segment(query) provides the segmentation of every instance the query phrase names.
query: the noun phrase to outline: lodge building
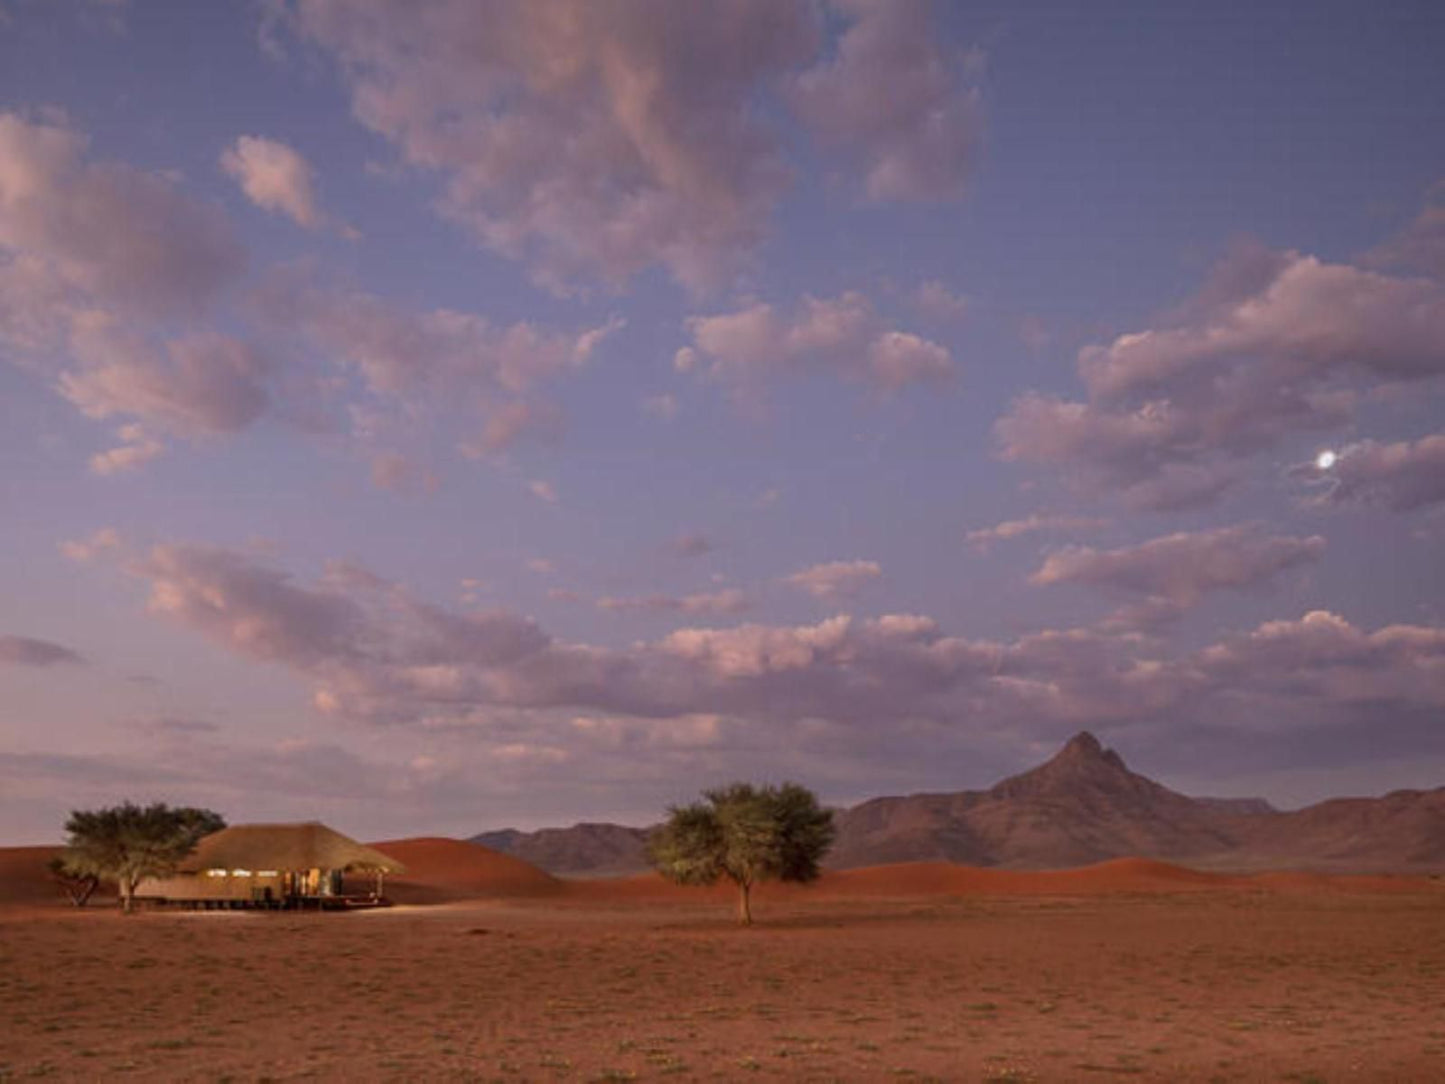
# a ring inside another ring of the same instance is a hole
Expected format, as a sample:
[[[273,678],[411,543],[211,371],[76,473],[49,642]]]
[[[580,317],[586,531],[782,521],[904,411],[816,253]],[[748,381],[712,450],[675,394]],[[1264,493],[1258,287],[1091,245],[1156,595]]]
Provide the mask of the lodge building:
[[[361,844],[318,822],[236,825],[204,837],[171,877],[142,881],[136,897],[161,903],[203,908],[330,909],[384,905],[384,874],[405,872],[404,866],[380,851]],[[346,873],[373,875],[366,890],[356,891],[346,880]]]

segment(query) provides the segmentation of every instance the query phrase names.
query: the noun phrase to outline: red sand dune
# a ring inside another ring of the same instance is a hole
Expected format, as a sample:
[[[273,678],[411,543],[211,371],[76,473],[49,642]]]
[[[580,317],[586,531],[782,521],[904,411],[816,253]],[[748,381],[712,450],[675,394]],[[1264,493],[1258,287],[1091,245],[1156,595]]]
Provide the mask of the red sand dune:
[[[370,845],[405,865],[407,872],[386,877],[385,894],[398,903],[439,902],[445,900],[549,895],[561,891],[561,883],[557,879],[527,863],[480,845],[447,838],[430,837],[378,842]]]
[[[63,891],[53,880],[47,867],[48,863],[61,849],[52,845],[23,847],[0,848],[0,904],[29,904],[64,901]]]
[[[906,863],[827,872],[811,886],[766,884],[757,889],[762,898],[914,897],[970,895],[1081,895],[1147,893],[1232,889],[1252,886],[1249,878],[1201,872],[1156,861],[1132,858],[1116,860],[1077,869],[1054,871],[1020,871],[973,867],[943,862]],[[673,885],[654,874],[565,882],[568,896],[581,900],[626,902],[706,898],[696,889]],[[708,891],[711,896],[731,896],[732,886],[720,885]]]
[[[988,895],[1011,896],[1087,896],[1219,891],[1399,893],[1445,890],[1445,880],[1409,875],[1343,875],[1285,871],[1248,874],[1211,873],[1142,858],[1124,858],[1069,870],[1028,871],[975,867],[943,862],[917,862],[827,872],[812,886],[764,884],[756,891],[761,900],[787,900]],[[407,866],[406,873],[386,877],[386,894],[397,903],[422,904],[477,899],[553,897],[583,903],[613,904],[685,902],[706,903],[732,900],[735,889],[727,882],[704,889],[674,885],[653,874],[579,880],[558,879],[523,861],[474,843],[434,837],[396,840],[371,844]],[[45,866],[58,847],[0,847],[0,905],[67,905]],[[370,876],[360,876],[351,883],[358,891],[370,888]]]
[[[1046,871],[1025,871],[974,867],[941,862],[923,862],[841,871],[825,876],[818,887],[831,894],[855,895],[935,895],[939,894],[1078,895],[1174,892],[1247,887],[1248,880],[1234,876],[1201,872],[1162,862],[1137,858],[1125,858],[1074,869]]]
[[[975,867],[945,862],[915,862],[827,872],[812,886],[765,884],[756,889],[761,899],[858,898],[988,895],[1027,896],[1071,896],[1165,894],[1208,891],[1415,892],[1443,886],[1427,877],[1331,875],[1287,872],[1243,875],[1200,871],[1151,859],[1125,858],[1068,870],[1030,871]],[[725,883],[705,890],[674,885],[652,874],[563,882],[567,897],[581,901],[626,903],[731,898],[734,889]]]

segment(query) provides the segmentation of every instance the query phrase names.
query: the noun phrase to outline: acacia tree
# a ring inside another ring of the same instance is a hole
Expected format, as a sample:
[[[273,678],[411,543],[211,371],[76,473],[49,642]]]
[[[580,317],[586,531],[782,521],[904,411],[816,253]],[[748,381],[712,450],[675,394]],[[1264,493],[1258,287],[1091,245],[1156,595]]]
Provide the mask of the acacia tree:
[[[819,863],[834,839],[835,830],[831,811],[821,808],[810,790],[789,782],[777,787],[737,783],[704,792],[702,802],[669,809],[669,819],[649,836],[648,856],[660,873],[677,884],[710,885],[725,877],[738,887],[738,920],[741,925],[751,925],[750,892],[755,883],[770,880],[809,882],[819,877]]]
[[[61,870],[72,877],[114,881],[120,893],[124,913],[132,913],[135,889],[142,879],[170,875],[202,837],[225,827],[225,819],[211,810],[154,803],[144,807],[128,802],[118,806],[89,811],[73,811],[65,826],[68,836],[67,845],[58,862]]]
[[[63,889],[73,905],[78,908],[85,906],[100,884],[100,878],[94,872],[80,872],[72,868],[64,855],[56,855],[47,865],[53,880]]]

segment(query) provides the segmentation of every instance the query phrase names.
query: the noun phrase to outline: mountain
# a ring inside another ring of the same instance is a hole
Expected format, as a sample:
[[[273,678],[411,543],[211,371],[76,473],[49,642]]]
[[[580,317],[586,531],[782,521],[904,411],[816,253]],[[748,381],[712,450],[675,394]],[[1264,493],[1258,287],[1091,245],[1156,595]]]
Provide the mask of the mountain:
[[[1120,756],[1083,731],[1043,765],[1006,779],[987,790],[876,798],[835,814],[839,833],[825,865],[844,868],[915,861],[947,861],[978,866],[1027,869],[1064,868],[1135,856],[1216,869],[1245,870],[1289,868],[1336,872],[1445,872],[1445,789],[1395,792],[1384,797],[1336,799],[1291,812],[1279,812],[1262,799],[1195,798],[1183,795],[1129,769]],[[474,841],[520,858],[552,873],[594,875],[647,869],[643,848],[648,830],[605,824],[580,824],[571,828],[522,833],[511,829],[474,836]]]
[[[581,823],[568,828],[551,828],[530,832],[507,829],[482,833],[468,840],[520,859],[549,872],[593,876],[639,872],[650,868],[643,849],[650,829],[602,823]]]
[[[838,816],[838,838],[828,863],[842,868],[906,859],[942,859],[976,865],[1027,868],[1055,868],[1083,865],[1123,856],[1196,858],[1232,848],[1235,841],[1224,824],[1231,817],[1129,770],[1117,753],[1103,748],[1094,736],[1084,731],[1068,742],[1057,755],[1041,766],[1001,781],[988,791],[873,799]]]
[[[1355,871],[1445,873],[1445,787],[1429,790],[1399,790],[1378,798],[1346,798],[1329,800],[1300,810],[1263,817],[1241,817],[1234,825],[1242,843],[1231,864],[1239,870],[1302,867],[1323,872]]]

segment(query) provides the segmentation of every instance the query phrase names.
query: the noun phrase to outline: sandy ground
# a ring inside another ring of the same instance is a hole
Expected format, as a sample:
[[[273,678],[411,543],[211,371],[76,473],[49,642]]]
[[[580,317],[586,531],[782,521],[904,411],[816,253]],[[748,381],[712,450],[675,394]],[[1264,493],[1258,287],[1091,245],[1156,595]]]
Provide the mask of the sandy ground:
[[[146,913],[123,919],[112,907],[75,911],[54,902],[0,905],[0,1079],[418,1079],[602,1081],[672,1079],[903,1080],[1436,1081],[1445,1079],[1445,892],[1439,882],[1289,878],[1211,881],[1148,864],[1124,864],[1061,881],[1017,874],[1013,890],[959,892],[977,872],[931,866],[865,871],[806,890],[762,891],[755,928],[735,928],[725,894],[681,894],[644,879],[562,885],[550,893],[345,914]]]

